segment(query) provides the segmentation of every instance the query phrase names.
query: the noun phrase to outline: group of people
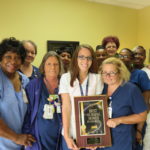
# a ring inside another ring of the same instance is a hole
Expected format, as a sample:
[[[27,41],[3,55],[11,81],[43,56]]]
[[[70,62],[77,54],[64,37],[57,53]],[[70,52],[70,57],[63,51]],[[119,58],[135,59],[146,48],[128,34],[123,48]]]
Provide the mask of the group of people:
[[[98,45],[96,48],[96,56],[99,66],[101,66],[102,62],[106,59],[112,56],[116,57],[123,61],[123,62],[129,71],[130,73],[130,77],[129,81],[137,86],[139,86],[138,87],[142,93],[145,102],[147,106],[148,111],[149,113],[150,107],[150,71],[149,66],[145,66],[144,63],[144,62],[146,58],[146,51],[143,46],[137,46],[132,50],[131,50],[128,48],[124,48],[119,51],[119,53],[117,53],[120,43],[118,38],[114,36],[107,36],[109,37],[105,37],[102,42],[102,45]],[[149,116],[150,116],[148,113],[147,122],[148,123],[141,123],[136,125],[135,127],[135,131],[133,131],[135,135],[135,137],[133,147],[134,150],[148,150],[150,147],[150,146],[147,141],[150,139],[149,128],[149,123],[148,121],[150,120]],[[146,132],[145,130],[146,128]]]
[[[132,150],[136,144],[135,140],[143,138],[136,134],[136,130],[141,133],[147,117],[147,106],[149,103],[149,97],[150,83],[145,72],[138,69],[133,68],[133,63],[130,63],[136,55],[125,49],[118,53],[116,52],[120,45],[118,37],[105,37],[102,43],[102,46],[98,47],[96,51],[88,44],[79,45],[76,49],[73,54],[66,48],[62,48],[59,52],[50,51],[45,54],[38,69],[32,63],[37,53],[37,46],[31,41],[20,41],[14,38],[8,38],[1,41],[0,46],[0,149],[9,150],[64,150],[92,149],[103,150]],[[108,98],[108,105],[112,110],[108,112],[110,117],[106,125],[111,128],[112,144],[110,147],[95,147],[79,148],[76,142],[76,125],[74,99],[75,96],[88,96],[99,95],[104,93]],[[104,57],[101,60],[101,55]]]

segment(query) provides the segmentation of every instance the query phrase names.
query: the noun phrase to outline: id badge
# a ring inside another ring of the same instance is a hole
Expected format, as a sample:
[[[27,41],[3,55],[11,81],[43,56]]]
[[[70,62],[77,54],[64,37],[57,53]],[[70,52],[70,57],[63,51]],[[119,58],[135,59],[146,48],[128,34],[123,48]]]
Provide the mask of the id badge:
[[[60,105],[58,106],[57,107],[57,113],[61,113],[61,109]]]
[[[44,107],[43,111],[44,110],[43,118],[46,119],[53,119],[54,111],[54,106],[53,105],[45,104]]]
[[[108,108],[108,117],[111,118],[112,118],[112,101],[111,101]]]
[[[55,102],[56,109],[57,113],[61,113],[61,104],[57,102]]]
[[[22,88],[23,99],[24,103],[28,103],[28,101],[25,90],[23,89]]]
[[[112,107],[109,106],[108,109],[108,118],[112,118]]]

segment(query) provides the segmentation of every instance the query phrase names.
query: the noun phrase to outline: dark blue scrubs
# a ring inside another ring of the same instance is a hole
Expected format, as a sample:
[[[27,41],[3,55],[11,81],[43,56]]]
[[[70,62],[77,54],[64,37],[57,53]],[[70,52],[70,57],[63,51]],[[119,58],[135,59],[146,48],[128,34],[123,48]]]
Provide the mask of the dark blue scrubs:
[[[29,78],[29,80],[33,80],[32,79],[40,77],[40,73],[38,68],[34,66],[33,65],[33,70],[32,74]]]
[[[134,83],[135,84],[139,87],[142,92],[149,90],[150,90],[150,81],[147,74],[145,74],[147,73],[142,70],[136,69],[135,70],[131,72],[130,82]]]
[[[30,77],[28,77],[29,79],[30,80],[40,77],[41,75],[38,68],[32,65],[33,69],[32,73]],[[22,74],[23,73],[19,68],[18,72],[19,70]]]
[[[148,77],[148,76],[145,71],[137,69],[133,70],[131,73],[130,82],[134,83],[135,84],[140,88],[141,92],[147,91],[150,90],[150,81]],[[143,144],[138,144],[140,143],[136,142],[136,139],[134,139],[133,148],[135,150],[142,150],[143,148]],[[144,138],[145,133],[146,123],[145,124],[142,130],[142,138]],[[137,134],[136,133],[136,130],[134,130],[133,131],[133,135]],[[135,137],[134,135],[133,138]],[[135,128],[136,129],[136,125]]]
[[[37,117],[38,128],[39,132],[40,142],[42,149],[43,150],[58,150],[60,145],[60,141],[61,129],[61,114],[56,112],[56,108],[55,107],[55,111],[53,119],[44,119],[43,116],[44,111],[43,110],[45,104],[49,104],[49,101],[47,99],[49,96],[48,90],[47,89],[43,81],[42,87],[42,91],[40,101]],[[55,94],[58,94],[58,89],[55,89]]]
[[[109,98],[112,103],[112,118],[114,118],[136,114],[143,112],[147,110],[147,108],[145,104],[144,99],[141,92],[138,87],[133,84],[129,82],[126,83],[118,87],[111,97],[109,97]],[[115,128],[111,128],[112,140],[112,146],[110,147],[102,148],[98,148],[98,150],[132,150],[132,142],[133,144],[132,131],[133,125],[124,124],[120,124]],[[106,89],[104,92],[104,94],[106,94],[107,88]]]

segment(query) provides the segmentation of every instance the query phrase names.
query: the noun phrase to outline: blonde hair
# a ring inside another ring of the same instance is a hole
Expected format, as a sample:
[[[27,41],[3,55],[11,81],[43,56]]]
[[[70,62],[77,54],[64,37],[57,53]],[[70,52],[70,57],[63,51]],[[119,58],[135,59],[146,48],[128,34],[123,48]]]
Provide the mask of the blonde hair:
[[[124,63],[119,59],[114,57],[109,57],[111,58],[108,58],[102,62],[102,64],[99,69],[100,74],[102,71],[103,65],[108,64],[113,64],[116,68],[118,72],[120,79],[121,82],[125,82],[129,81],[130,77],[130,73]]]

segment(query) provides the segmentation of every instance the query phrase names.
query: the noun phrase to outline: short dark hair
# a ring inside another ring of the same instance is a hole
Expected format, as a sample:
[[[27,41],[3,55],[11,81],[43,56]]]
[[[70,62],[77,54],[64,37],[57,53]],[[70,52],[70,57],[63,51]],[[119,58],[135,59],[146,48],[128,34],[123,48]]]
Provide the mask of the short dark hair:
[[[10,52],[17,53],[21,58],[22,65],[24,63],[26,55],[26,53],[25,49],[22,44],[21,41],[20,41],[13,37],[9,37],[11,38],[7,38],[3,40],[2,41],[0,44],[0,61],[2,61],[2,57],[3,57],[5,53]]]
[[[120,45],[119,38],[115,36],[106,36],[108,37],[104,37],[102,41],[102,44],[105,49],[107,44],[107,43],[112,42],[114,42],[116,45],[117,49],[118,49]]]
[[[139,45],[137,46],[134,48],[133,47],[133,51],[134,53],[137,49],[141,49],[146,57],[146,50],[143,46]]]
[[[59,55],[64,52],[66,52],[70,54],[72,58],[73,47],[72,49],[72,47],[68,47],[64,46],[62,47],[61,47],[57,50],[56,51]]]
[[[128,48],[123,48],[123,50],[122,48],[120,52],[124,50],[128,51],[129,52],[131,57],[134,58],[134,54],[133,51]]]
[[[97,45],[96,48],[97,49],[95,50],[104,49],[104,46],[102,45]]]

